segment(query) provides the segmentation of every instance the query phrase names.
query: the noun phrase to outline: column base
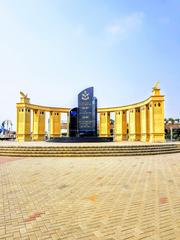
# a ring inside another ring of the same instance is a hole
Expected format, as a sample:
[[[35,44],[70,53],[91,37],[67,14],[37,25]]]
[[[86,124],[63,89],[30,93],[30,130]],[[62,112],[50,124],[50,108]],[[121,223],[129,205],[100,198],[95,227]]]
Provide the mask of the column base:
[[[136,141],[141,141],[141,134],[136,134]]]
[[[141,135],[141,141],[144,142],[149,142],[149,134],[143,133]]]
[[[50,134],[50,138],[58,138],[62,136],[59,134]]]
[[[128,140],[131,141],[140,141],[141,139],[141,135],[139,134],[129,134],[129,136]]]
[[[136,141],[136,135],[134,134],[129,134],[128,142],[129,141]]]
[[[126,134],[118,134],[114,135],[114,141],[118,142],[122,141],[126,141],[127,139]]]
[[[31,141],[31,135],[29,134],[16,134],[16,139],[18,142]]]
[[[110,137],[110,134],[100,134],[99,137]]]
[[[44,141],[45,139],[45,134],[33,134],[32,136],[32,140],[35,141]]]
[[[150,142],[153,143],[164,143],[165,141],[165,134],[163,133],[151,133],[150,136]]]

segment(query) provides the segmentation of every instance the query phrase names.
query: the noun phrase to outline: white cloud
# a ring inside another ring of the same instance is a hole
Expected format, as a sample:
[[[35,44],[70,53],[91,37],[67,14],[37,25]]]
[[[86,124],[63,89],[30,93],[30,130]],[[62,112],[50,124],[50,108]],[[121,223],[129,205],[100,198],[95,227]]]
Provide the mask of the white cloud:
[[[106,31],[109,33],[113,35],[119,36],[124,38],[125,37],[131,33],[134,32],[139,31],[142,26],[144,17],[144,13],[142,12],[136,12],[132,14],[122,17],[119,19],[110,24],[106,27]]]

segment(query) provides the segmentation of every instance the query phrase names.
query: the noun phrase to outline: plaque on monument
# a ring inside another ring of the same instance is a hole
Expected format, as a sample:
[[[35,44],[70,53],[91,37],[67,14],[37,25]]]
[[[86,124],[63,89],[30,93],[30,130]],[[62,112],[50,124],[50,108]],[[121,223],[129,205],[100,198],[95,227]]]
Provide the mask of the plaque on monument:
[[[93,86],[82,91],[78,94],[78,130],[79,136],[97,136],[97,100],[95,96],[94,98],[94,91]]]

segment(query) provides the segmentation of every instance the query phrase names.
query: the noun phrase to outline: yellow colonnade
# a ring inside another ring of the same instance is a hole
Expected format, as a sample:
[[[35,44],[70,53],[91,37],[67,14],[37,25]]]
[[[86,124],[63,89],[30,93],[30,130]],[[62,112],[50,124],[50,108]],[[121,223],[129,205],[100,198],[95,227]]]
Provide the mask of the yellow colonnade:
[[[149,98],[144,101],[130,105],[117,107],[103,108],[98,108],[99,120],[99,137],[110,137],[110,120],[111,112],[115,114],[114,126],[113,133],[114,141],[122,141],[127,140],[132,141],[155,142],[164,142],[164,96],[160,94],[160,90],[157,84],[153,89],[152,94]],[[17,112],[16,133],[16,137],[18,141],[26,141],[33,140],[37,141],[44,140],[45,136],[45,118],[47,111],[50,115],[50,137],[61,137],[61,114],[66,112],[67,116],[67,134],[68,136],[69,116],[70,108],[59,108],[42,106],[30,104],[30,99],[25,95],[21,92],[20,102],[16,104]]]

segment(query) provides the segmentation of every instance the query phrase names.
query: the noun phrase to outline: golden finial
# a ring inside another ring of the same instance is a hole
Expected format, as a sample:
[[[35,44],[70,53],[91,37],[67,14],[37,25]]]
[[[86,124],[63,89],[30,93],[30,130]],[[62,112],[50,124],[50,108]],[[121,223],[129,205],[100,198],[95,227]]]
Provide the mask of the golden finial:
[[[156,82],[153,88],[154,89],[159,89],[160,83],[160,81],[159,81],[157,82]]]
[[[27,94],[24,94],[21,90],[20,92],[20,96],[23,98],[27,98]]]

